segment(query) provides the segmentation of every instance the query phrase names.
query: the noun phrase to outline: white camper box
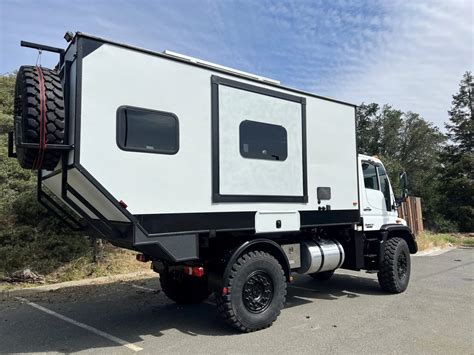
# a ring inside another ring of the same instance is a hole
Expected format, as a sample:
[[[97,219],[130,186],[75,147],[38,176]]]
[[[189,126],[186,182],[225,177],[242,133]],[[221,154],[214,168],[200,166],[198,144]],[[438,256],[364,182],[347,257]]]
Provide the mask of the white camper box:
[[[198,65],[171,55],[153,53],[88,37],[79,37],[76,44],[79,48],[70,47],[66,54],[78,52],[77,59],[73,61],[69,72],[75,85],[69,98],[75,120],[71,135],[75,142],[75,149],[69,159],[69,163],[80,164],[81,168],[68,171],[68,184],[83,196],[109,221],[130,222],[129,217],[117,208],[96,188],[97,184],[117,201],[124,201],[129,212],[152,234],[252,229],[257,233],[296,231],[303,227],[325,224],[350,224],[358,221],[358,188],[354,105],[309,94],[205,65]],[[123,111],[148,115],[151,120],[167,119],[172,124],[176,141],[175,150],[160,152],[151,147],[141,149],[125,148],[119,141],[120,130],[125,127]],[[266,129],[271,133],[283,134],[284,141],[267,143],[283,145],[285,157],[265,157],[265,143],[252,145],[256,138],[265,139]],[[61,174],[45,175],[44,184],[60,197]],[[318,201],[317,190],[322,187],[330,189],[330,200]],[[70,196],[92,218],[98,217],[82,205],[75,197]]]
[[[157,53],[79,33],[64,36],[70,43],[66,50],[23,41],[24,46],[60,53],[60,61],[56,70],[23,65],[18,72],[15,95],[14,132],[9,133],[9,156],[16,157],[23,168],[38,170],[38,201],[72,227],[82,228],[121,247],[139,251],[138,261],[152,261],[152,268],[159,273],[162,291],[177,303],[199,303],[214,292],[219,311],[227,322],[241,331],[254,331],[270,326],[285,305],[286,283],[293,280],[292,273],[307,274],[320,281],[329,279],[338,268],[376,272],[382,289],[391,293],[401,293],[407,288],[410,275],[410,254],[417,251],[416,241],[405,221],[397,217],[396,208],[407,195],[406,174],[400,175],[402,197],[396,200],[383,164],[378,158],[357,154],[355,111],[354,105],[282,86],[276,81],[169,52]]]

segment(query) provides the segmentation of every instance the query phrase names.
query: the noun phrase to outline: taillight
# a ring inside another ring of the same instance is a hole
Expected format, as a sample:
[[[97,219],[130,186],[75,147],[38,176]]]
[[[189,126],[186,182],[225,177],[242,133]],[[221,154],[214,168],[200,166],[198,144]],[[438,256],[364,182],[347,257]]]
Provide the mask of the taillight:
[[[199,266],[193,266],[195,267],[188,266],[184,266],[184,268],[183,270],[185,274],[192,276],[198,277],[202,277],[204,274],[204,268]]]

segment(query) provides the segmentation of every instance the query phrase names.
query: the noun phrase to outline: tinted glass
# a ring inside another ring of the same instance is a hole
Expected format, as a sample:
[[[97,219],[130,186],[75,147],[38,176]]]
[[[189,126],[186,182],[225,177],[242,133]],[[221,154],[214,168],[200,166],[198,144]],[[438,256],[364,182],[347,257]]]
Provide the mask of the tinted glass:
[[[379,189],[377,175],[375,166],[369,163],[364,162],[362,165],[363,172],[364,178],[364,182],[365,188],[377,190]]]
[[[287,157],[287,130],[282,126],[247,120],[241,123],[239,128],[240,134],[240,152],[243,157],[247,158],[284,161]]]
[[[158,111],[128,107],[120,107],[118,111],[118,143],[121,148],[125,150],[156,153],[171,154],[175,154],[179,148],[178,125],[178,119],[174,114]]]
[[[380,182],[380,189],[381,191],[384,195],[386,203],[387,208],[387,212],[391,210],[391,205],[390,189],[389,180],[385,170],[382,166],[380,166],[376,169],[378,169],[379,178]]]

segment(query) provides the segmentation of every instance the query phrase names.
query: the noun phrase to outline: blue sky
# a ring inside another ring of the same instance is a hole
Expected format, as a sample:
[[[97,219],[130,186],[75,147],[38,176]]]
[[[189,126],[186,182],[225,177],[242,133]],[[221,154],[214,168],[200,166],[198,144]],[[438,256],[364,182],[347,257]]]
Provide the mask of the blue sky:
[[[0,0],[0,74],[9,72],[24,64],[35,64],[37,55],[33,50],[19,47],[19,40],[27,40],[63,47],[67,46],[62,36],[67,30],[84,32],[158,51],[167,49],[279,80],[284,84],[354,103],[369,102],[387,103],[405,111],[415,111],[441,127],[446,119],[452,94],[456,91],[463,72],[474,69],[474,27],[473,2],[468,0],[421,1],[287,1],[172,1],[137,0],[133,1],[57,1],[53,0],[31,1]],[[43,66],[52,66],[57,58],[52,54],[43,54],[42,61]]]

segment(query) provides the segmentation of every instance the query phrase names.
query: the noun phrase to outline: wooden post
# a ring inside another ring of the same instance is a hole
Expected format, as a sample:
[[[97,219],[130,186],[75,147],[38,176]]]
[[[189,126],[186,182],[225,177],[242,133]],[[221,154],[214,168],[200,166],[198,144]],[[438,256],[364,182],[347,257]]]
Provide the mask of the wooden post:
[[[408,225],[412,230],[415,235],[417,235],[423,231],[423,225],[421,205],[421,198],[417,197],[409,196],[401,205],[398,210],[398,214],[400,218],[406,219]]]

